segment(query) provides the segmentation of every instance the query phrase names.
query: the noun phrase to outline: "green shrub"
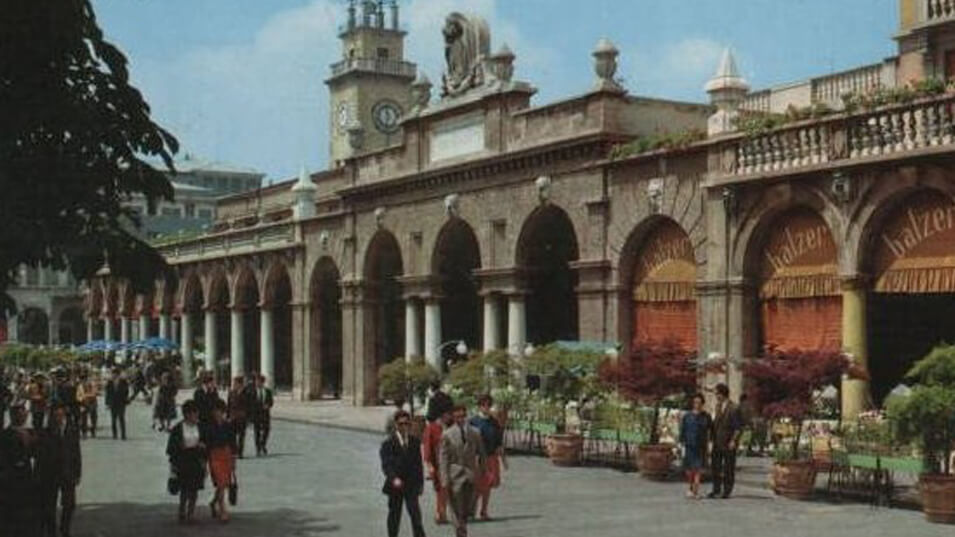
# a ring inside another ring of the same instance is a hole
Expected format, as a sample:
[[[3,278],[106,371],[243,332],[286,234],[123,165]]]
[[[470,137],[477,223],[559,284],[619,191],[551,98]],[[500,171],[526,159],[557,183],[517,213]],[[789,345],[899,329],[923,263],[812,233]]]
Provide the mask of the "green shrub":
[[[398,357],[391,362],[380,366],[378,374],[379,399],[393,401],[401,399],[413,404],[414,398],[423,399],[426,395],[428,386],[441,378],[437,370],[419,358],[413,359],[410,363],[403,357]]]

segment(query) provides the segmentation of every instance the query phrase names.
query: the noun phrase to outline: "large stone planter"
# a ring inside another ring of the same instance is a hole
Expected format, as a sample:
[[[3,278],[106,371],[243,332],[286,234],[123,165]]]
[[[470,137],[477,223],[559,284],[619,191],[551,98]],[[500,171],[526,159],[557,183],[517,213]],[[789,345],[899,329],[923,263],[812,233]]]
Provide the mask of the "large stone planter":
[[[669,475],[673,456],[673,446],[670,444],[642,444],[638,446],[637,459],[638,470],[645,478],[657,481],[665,481]]]
[[[583,444],[583,438],[580,434],[562,433],[549,435],[546,439],[546,448],[548,456],[553,464],[559,466],[575,466],[579,465]]]
[[[816,468],[812,461],[789,461],[774,464],[771,481],[774,492],[779,495],[793,499],[803,500],[811,497],[815,488]]]
[[[923,511],[930,522],[951,524],[955,523],[955,476],[945,475],[921,474],[919,483],[920,493],[922,501]]]

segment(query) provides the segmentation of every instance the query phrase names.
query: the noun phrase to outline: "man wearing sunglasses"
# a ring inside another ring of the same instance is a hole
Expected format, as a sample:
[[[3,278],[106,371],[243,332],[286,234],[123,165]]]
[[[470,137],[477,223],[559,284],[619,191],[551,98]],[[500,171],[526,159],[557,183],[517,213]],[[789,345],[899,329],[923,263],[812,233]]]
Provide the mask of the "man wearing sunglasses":
[[[400,409],[394,415],[395,430],[382,444],[379,452],[385,480],[382,490],[388,497],[388,511],[387,525],[389,537],[398,537],[403,503],[411,519],[413,537],[425,537],[418,497],[422,494],[424,478],[420,442],[410,434],[411,417],[409,413]]]

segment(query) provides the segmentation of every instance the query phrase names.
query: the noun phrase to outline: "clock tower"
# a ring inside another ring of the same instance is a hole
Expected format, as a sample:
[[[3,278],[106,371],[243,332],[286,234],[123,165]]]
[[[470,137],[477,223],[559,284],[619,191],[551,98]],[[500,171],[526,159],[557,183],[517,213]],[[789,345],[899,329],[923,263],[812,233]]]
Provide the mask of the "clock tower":
[[[387,21],[385,0],[349,0],[347,20],[339,34],[343,47],[342,59],[331,66],[331,75],[325,82],[329,86],[330,100],[330,162],[333,167],[340,166],[343,160],[356,154],[378,150],[399,142],[399,120],[410,104],[410,86],[416,75],[416,65],[403,60],[404,31],[399,28],[399,8],[396,0],[391,0],[386,7],[389,13]]]

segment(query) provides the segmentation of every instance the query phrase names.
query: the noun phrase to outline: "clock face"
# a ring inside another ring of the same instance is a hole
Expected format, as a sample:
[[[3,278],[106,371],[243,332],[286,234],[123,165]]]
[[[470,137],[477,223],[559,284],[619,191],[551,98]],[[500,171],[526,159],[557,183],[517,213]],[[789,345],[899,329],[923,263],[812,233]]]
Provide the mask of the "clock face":
[[[349,107],[348,103],[340,103],[336,112],[337,117],[337,121],[339,128],[343,129],[347,127],[350,117],[349,111]]]
[[[378,130],[384,133],[394,133],[398,128],[398,124],[401,118],[402,111],[399,105],[393,101],[387,100],[382,100],[375,104],[372,109],[372,114],[375,125]]]

